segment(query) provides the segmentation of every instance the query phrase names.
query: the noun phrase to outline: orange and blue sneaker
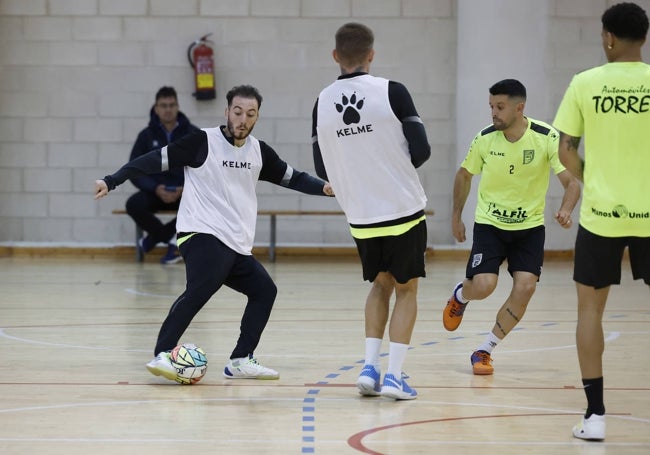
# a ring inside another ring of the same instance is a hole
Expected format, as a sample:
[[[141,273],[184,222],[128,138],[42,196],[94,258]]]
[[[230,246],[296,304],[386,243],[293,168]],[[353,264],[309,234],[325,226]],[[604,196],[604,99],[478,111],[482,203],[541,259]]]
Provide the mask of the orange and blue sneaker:
[[[458,328],[462,320],[467,303],[461,303],[456,298],[456,292],[462,285],[462,281],[456,286],[443,311],[443,325],[447,331],[453,331]]]
[[[473,373],[476,375],[489,375],[493,374],[494,370],[492,363],[491,355],[487,351],[479,350],[472,353],[471,357],[471,361],[473,369]]]

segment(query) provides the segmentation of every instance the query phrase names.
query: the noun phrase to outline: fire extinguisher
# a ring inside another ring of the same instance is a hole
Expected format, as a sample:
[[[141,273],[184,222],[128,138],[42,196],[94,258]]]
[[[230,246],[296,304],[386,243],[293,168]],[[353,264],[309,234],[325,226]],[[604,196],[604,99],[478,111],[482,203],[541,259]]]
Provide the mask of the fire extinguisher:
[[[210,100],[216,98],[216,93],[215,84],[213,50],[210,44],[215,44],[207,39],[212,33],[202,37],[190,44],[187,51],[187,56],[190,64],[194,70],[195,76],[195,93],[193,93],[197,100]]]

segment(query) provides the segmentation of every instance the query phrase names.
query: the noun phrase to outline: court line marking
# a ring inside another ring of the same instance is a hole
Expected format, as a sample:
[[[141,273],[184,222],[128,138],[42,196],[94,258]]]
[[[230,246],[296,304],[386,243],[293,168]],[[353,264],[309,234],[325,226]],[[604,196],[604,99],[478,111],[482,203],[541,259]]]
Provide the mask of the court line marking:
[[[383,453],[369,448],[363,443],[363,439],[369,435],[406,426],[455,421],[495,418],[530,417],[535,417],[576,415],[582,415],[582,411],[574,413],[569,413],[565,410],[549,409],[534,407],[462,402],[433,402],[434,405],[467,406],[528,411],[545,411],[541,413],[511,414],[505,415],[501,414],[478,416],[448,417],[392,424],[368,429],[354,434],[348,438],[348,445],[355,450],[373,455],[383,455]],[[401,441],[397,442],[401,447],[405,444],[410,445],[434,444],[439,446],[444,445],[481,445],[534,446],[574,446],[581,443],[574,440],[564,442],[512,441],[443,441],[439,440],[425,441]],[[615,443],[601,442],[597,446],[632,447],[650,447],[650,442],[633,442]],[[625,415],[607,414],[608,419],[615,418],[650,424],[650,419],[641,418]],[[386,441],[379,441],[384,447],[393,445],[390,439]],[[594,443],[585,443],[589,445]]]
[[[108,351],[106,350],[125,352],[149,352],[152,350],[138,349],[124,349],[111,347],[91,346],[84,346],[69,344],[48,342],[18,337],[7,334],[3,328],[0,328],[0,338],[4,338],[29,344],[42,345],[56,347],[60,347],[80,349]]]
[[[479,441],[473,440],[458,441],[448,440],[406,441],[396,441],[394,442],[389,439],[388,441],[378,441],[377,444],[390,447],[397,444],[401,447],[416,445],[431,444],[440,446],[445,445],[470,445],[515,446],[576,446],[580,444],[586,447],[598,447],[609,446],[618,447],[622,446],[627,447],[650,447],[650,443],[644,442],[611,443],[603,442],[596,443],[583,441],[578,442],[574,440],[553,442],[543,441]],[[525,413],[523,414],[516,414],[477,416],[472,416],[445,418],[408,422],[397,424],[387,425],[354,434],[348,440],[348,445],[357,451],[373,455],[384,455],[384,453],[371,449],[364,444],[363,439],[367,436],[378,433],[383,431],[415,425],[437,423],[443,422],[500,418],[563,416],[568,414],[541,413],[537,414]]]
[[[316,449],[315,444],[315,437],[311,436],[316,430],[315,425],[304,425],[305,418],[311,417],[312,412],[306,412],[303,407],[302,417],[303,423],[302,428],[303,440],[302,452],[315,453]],[[522,350],[500,351],[505,353],[520,352],[526,352],[547,351],[572,348],[575,348],[575,345],[564,345],[566,346],[546,347]],[[22,340],[20,338],[11,336],[5,333],[4,330],[0,329],[0,336],[6,336],[15,340],[30,342],[34,344],[51,345],[62,346],[53,343]],[[611,332],[606,338],[606,342],[619,338],[621,332]],[[67,346],[84,349],[106,350],[111,348],[92,347],[84,346]],[[303,398],[303,403],[311,403],[314,411],[316,398],[312,396],[311,398]],[[318,388],[309,390],[307,395],[318,393],[320,391]],[[127,352],[147,352],[144,350],[124,350]],[[457,354],[448,352],[443,356],[455,355]],[[457,338],[460,339],[466,339],[465,335]],[[441,356],[434,352],[433,356]],[[453,341],[448,338],[444,341]],[[539,331],[547,333],[549,331]],[[524,333],[530,333],[529,330]],[[320,385],[326,385],[326,382]],[[428,353],[429,356],[433,354]],[[312,401],[305,401],[308,399]]]
[[[47,411],[61,409],[100,407],[105,406],[110,407],[121,406],[154,405],[162,403],[250,402],[252,398],[248,397],[237,398],[229,397],[227,398],[200,398],[137,400],[103,401],[87,403],[65,403],[54,405],[33,406],[7,409],[0,409],[0,413],[5,414],[27,412]],[[418,400],[418,405],[445,406],[457,406],[537,412],[539,416],[573,416],[582,415],[582,410],[575,411],[562,409],[483,403]],[[8,438],[0,437],[0,441],[11,442],[107,442],[115,441],[124,442],[151,442],[158,443],[162,439],[124,438],[114,439],[106,438]],[[348,440],[356,435],[367,435],[402,426],[439,422],[453,420],[531,416],[531,414],[513,415],[496,415],[453,417],[400,423],[378,427],[351,435]],[[522,445],[542,445],[549,444],[547,441],[542,442],[530,441],[523,442],[517,441],[496,441],[490,442],[480,441],[485,444]],[[613,418],[632,421],[640,423],[650,424],[650,419],[624,415],[608,414],[607,419]],[[270,398],[258,397],[254,401],[304,402],[304,398]],[[621,446],[650,446],[650,443],[641,442],[613,443],[603,442],[598,445]],[[168,438],[163,441],[174,443],[179,442],[212,442],[212,439],[193,439],[189,441],[185,439]],[[349,402],[350,398],[326,398],[320,397],[318,401],[327,402]],[[437,444],[471,444],[477,441],[439,441],[430,441]],[[549,443],[553,445],[575,445],[577,441],[569,440],[565,442]],[[319,440],[319,443],[340,443],[346,440]],[[283,439],[280,441],[297,442],[293,439]],[[227,442],[238,442],[234,438]],[[395,441],[401,444],[405,441]],[[223,437],[219,441],[224,442]]]
[[[80,345],[49,342],[16,336],[6,333],[5,328],[0,328],[0,338],[4,338],[29,344],[57,347],[104,351],[109,350],[124,352],[150,352],[150,349],[129,349],[113,347]],[[499,350],[499,353],[519,353],[549,351],[575,348],[575,344],[569,345],[523,349]],[[463,355],[465,351],[453,352],[448,350],[444,352],[429,352],[420,354],[419,352],[410,354],[415,356],[424,355],[438,357],[443,357]],[[605,338],[605,342],[610,342],[621,337],[621,332],[614,331],[609,333]],[[292,357],[284,354],[280,355],[269,354],[265,354],[265,357]],[[545,333],[559,333],[555,331],[542,331]],[[110,326],[113,327],[128,324],[119,324]],[[301,358],[305,356],[294,356],[297,358]],[[464,339],[469,337],[463,337],[459,339]],[[431,342],[424,342],[425,345]],[[204,330],[214,330],[205,328]],[[561,333],[570,333],[568,332],[558,332]],[[526,333],[532,333],[527,330]]]
[[[178,297],[178,295],[177,295],[156,294],[147,292],[140,291],[130,288],[126,288],[123,290],[127,293],[139,296],[161,298],[168,298],[173,299]]]

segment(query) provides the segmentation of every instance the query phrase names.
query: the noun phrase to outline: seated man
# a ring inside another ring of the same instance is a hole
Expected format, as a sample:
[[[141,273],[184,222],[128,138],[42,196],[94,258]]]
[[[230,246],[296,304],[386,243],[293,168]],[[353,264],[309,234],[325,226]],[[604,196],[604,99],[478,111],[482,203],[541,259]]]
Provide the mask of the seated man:
[[[126,202],[126,211],[146,235],[138,240],[137,246],[143,254],[149,252],[160,242],[168,245],[167,253],[160,259],[162,264],[173,264],[182,260],[175,242],[176,226],[176,217],[165,224],[154,214],[158,211],[178,209],[185,179],[181,168],[147,175],[140,175],[130,180],[140,191],[132,195]],[[155,103],[150,112],[150,121],[148,126],[140,132],[131,152],[130,161],[154,149],[160,148],[198,129],[189,120],[179,109],[176,91],[173,87],[165,87],[159,89],[156,95]]]

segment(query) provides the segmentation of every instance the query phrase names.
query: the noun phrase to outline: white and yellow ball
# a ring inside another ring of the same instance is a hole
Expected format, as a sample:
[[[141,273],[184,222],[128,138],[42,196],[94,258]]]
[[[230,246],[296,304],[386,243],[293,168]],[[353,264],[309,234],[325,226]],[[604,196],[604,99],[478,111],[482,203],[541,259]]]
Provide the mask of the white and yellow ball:
[[[183,384],[194,384],[201,380],[207,371],[207,358],[205,352],[199,347],[190,343],[185,343],[175,347],[171,352],[170,359],[172,364],[177,371],[176,382]]]

